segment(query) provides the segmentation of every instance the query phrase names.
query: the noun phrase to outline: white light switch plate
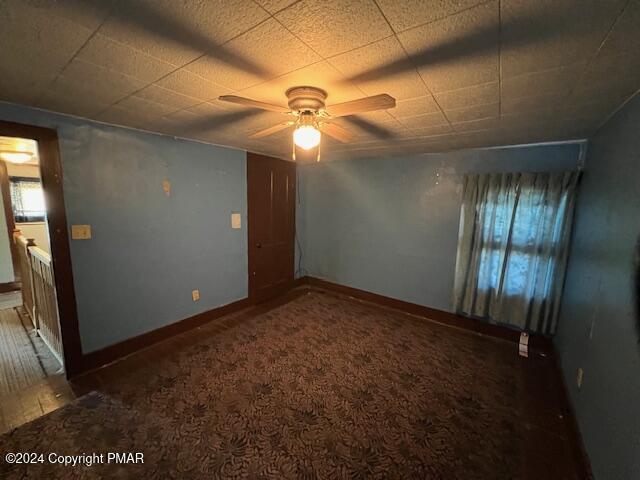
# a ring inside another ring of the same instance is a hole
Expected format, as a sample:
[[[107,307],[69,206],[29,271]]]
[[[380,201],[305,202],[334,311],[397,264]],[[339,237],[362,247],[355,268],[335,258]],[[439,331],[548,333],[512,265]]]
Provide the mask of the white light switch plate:
[[[71,225],[71,235],[72,239],[77,240],[82,240],[91,239],[91,225]]]
[[[232,212],[231,215],[231,225],[233,229],[240,229],[241,227],[241,214],[236,212]]]

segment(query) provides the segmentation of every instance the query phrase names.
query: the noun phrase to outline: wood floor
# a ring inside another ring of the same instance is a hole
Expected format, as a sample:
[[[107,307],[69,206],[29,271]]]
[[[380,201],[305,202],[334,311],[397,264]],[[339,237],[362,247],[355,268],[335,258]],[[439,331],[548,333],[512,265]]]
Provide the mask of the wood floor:
[[[41,381],[60,370],[61,366],[43,342],[36,334],[26,315],[21,316],[18,312],[19,308],[8,308],[0,310],[0,398],[24,389]]]

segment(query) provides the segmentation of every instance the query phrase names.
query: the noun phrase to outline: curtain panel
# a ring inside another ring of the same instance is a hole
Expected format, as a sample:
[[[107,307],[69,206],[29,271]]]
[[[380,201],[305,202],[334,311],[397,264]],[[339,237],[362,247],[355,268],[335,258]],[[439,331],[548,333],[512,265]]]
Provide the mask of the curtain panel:
[[[454,306],[458,313],[548,335],[555,333],[566,268],[577,186],[581,172],[562,172],[558,173],[517,173],[465,175],[464,183],[454,289]]]

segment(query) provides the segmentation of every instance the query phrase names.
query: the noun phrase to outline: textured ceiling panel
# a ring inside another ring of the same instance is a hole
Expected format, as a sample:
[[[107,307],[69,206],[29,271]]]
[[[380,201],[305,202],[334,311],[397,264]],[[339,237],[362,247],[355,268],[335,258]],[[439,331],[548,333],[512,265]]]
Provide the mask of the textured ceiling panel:
[[[404,1],[400,2],[396,0],[378,0],[378,3],[396,33],[407,29],[447,17],[486,1],[487,0],[418,0]]]
[[[176,66],[148,55],[141,51],[110,39],[100,34],[96,34],[89,40],[77,54],[78,58],[133,77],[146,82],[152,82],[159,79],[176,69]]]
[[[453,150],[462,148],[583,138],[594,133],[615,110],[640,88],[640,0],[180,0],[0,0],[0,100],[26,104],[112,123],[290,158],[292,128],[262,139],[249,139],[252,133],[290,119],[286,115],[252,109],[216,100],[219,95],[232,94],[286,106],[285,91],[292,86],[311,85],[327,90],[327,106],[385,92],[398,100],[395,108],[334,119],[353,134],[353,141],[345,144],[323,136],[322,159]]]
[[[398,100],[422,96],[428,93],[425,85],[395,36],[392,36],[365,46],[331,58],[328,61],[339,70],[350,81],[356,85],[368,95],[386,93],[391,95]],[[398,69],[397,65],[408,66],[409,68]],[[384,66],[384,71],[376,71],[380,66]]]
[[[274,16],[284,25],[317,52],[326,58],[367,44],[383,38],[393,33],[386,21],[373,0],[301,0]]]
[[[578,2],[574,0],[501,0],[502,38],[502,74],[504,78],[571,64],[577,61],[587,61],[593,56],[628,0],[582,0]]]
[[[100,30],[101,34],[177,66],[181,66],[205,53],[215,52],[219,49],[224,53],[222,44],[251,28],[267,18],[268,14],[251,0],[180,0],[137,0],[121,2],[113,9],[111,14]]]

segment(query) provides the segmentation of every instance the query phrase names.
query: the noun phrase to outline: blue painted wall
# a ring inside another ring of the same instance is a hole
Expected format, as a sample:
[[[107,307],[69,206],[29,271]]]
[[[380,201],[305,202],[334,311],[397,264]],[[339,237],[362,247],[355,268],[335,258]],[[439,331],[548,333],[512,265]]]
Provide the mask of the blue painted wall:
[[[595,475],[598,479],[625,479],[640,478],[640,347],[634,325],[633,274],[634,247],[640,233],[640,96],[636,96],[590,141],[583,180],[579,194],[576,215],[576,222],[556,344],[561,356],[562,366]],[[580,366],[584,369],[583,386],[579,391],[576,386],[576,371]]]
[[[299,184],[301,199],[298,209],[298,235],[302,248],[302,273],[395,298],[447,311],[452,311],[452,296],[458,235],[463,172],[535,171],[564,170],[575,169],[579,160],[580,144],[562,145],[460,151],[451,153],[392,158],[362,159],[320,163],[299,167]]]
[[[246,154],[242,151],[109,126],[0,102],[0,119],[58,129],[64,180],[64,192],[68,224],[91,224],[93,238],[88,241],[71,241],[72,263],[83,351],[89,352],[247,296],[246,179]],[[230,226],[231,211],[242,213],[243,229],[233,230]],[[167,178],[171,183],[171,197],[165,195],[161,183]],[[191,290],[200,289],[200,302],[192,302]]]

